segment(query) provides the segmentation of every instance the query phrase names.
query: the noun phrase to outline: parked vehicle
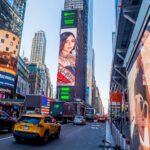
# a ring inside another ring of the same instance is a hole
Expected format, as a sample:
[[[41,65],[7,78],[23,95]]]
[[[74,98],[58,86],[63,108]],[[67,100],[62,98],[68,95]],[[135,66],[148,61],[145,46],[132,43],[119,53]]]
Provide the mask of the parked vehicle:
[[[94,108],[85,108],[85,119],[90,121],[94,121]]]
[[[73,121],[73,119],[75,115],[75,106],[70,102],[54,101],[56,102],[51,102],[50,107],[50,114],[58,121],[67,123],[69,121]]]
[[[37,139],[40,143],[41,140],[43,143],[47,143],[50,137],[54,136],[58,138],[60,134],[61,129],[61,125],[57,123],[56,123],[55,119],[51,116],[46,116],[39,114],[26,114],[22,116],[14,126],[13,135],[16,140],[16,141],[20,142],[22,140],[31,140],[31,139],[36,141]]]
[[[52,98],[41,95],[26,95],[25,103],[26,113],[30,112],[34,112],[34,111],[47,115],[51,114],[50,113],[50,102],[55,100],[53,99]]]
[[[4,130],[7,129],[10,133],[13,129],[13,127],[16,122],[16,120],[9,116],[6,112],[2,111],[0,111],[0,130]]]
[[[76,115],[74,119],[73,124],[75,125],[79,124],[77,125],[85,125],[86,123],[86,122],[83,116],[79,115]]]

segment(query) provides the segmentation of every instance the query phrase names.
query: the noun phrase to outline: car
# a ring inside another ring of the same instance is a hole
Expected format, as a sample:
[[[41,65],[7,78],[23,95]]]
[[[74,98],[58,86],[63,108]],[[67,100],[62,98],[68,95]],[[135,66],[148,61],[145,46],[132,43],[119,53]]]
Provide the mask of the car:
[[[8,114],[4,111],[0,110],[0,130],[6,130],[6,129],[10,132],[12,132],[14,124],[16,123],[16,120],[15,120]]]
[[[55,136],[57,138],[59,137],[61,129],[61,125],[55,122],[57,121],[51,116],[50,115],[46,116],[45,116],[41,114],[24,114],[18,121],[14,126],[13,135],[16,140],[17,141],[19,142],[23,140],[31,140],[42,142],[44,144],[46,144],[51,137]]]
[[[74,119],[73,124],[75,125],[79,124],[80,125],[85,125],[86,123],[86,121],[83,116],[79,115],[76,115]]]

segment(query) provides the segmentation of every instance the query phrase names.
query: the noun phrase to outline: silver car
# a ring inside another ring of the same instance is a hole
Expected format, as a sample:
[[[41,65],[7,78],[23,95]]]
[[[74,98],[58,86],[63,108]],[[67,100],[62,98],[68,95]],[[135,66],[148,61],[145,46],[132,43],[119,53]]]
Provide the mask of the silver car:
[[[86,122],[83,116],[79,115],[76,115],[74,119],[73,124],[75,125],[79,124],[80,125],[85,125],[86,123]]]

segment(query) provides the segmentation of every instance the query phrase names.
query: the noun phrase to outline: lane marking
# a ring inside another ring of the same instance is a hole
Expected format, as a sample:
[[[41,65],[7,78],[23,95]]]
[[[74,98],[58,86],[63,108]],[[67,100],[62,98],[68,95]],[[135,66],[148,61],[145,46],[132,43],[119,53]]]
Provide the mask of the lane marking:
[[[9,136],[11,137],[1,138],[0,141],[8,139],[13,137],[14,136]]]

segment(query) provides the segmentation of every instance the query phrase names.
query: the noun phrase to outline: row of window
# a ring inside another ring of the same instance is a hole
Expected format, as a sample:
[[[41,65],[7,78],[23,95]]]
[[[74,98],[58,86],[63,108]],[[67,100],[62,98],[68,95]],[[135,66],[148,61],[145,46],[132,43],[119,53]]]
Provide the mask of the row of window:
[[[4,39],[0,39],[0,43],[5,43],[5,40]],[[10,46],[13,46],[13,42],[10,42]],[[16,45],[16,49],[18,49],[18,45]],[[18,44],[19,44],[19,43],[18,42]]]
[[[5,38],[9,38],[9,34],[5,34]],[[14,41],[17,39],[14,37],[11,39]]]
[[[10,51],[10,50],[7,46],[5,50],[8,52]],[[16,50],[14,50],[13,53],[16,54]],[[0,46],[0,49],[2,49],[2,46]]]

